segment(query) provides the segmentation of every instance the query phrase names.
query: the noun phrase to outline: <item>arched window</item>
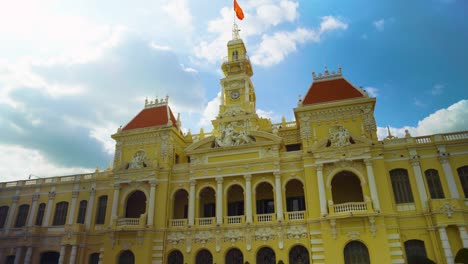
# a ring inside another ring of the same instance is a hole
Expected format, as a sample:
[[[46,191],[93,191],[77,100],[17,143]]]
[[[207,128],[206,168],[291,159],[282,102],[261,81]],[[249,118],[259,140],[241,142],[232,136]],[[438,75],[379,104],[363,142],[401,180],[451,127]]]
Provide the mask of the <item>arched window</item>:
[[[7,206],[1,206],[0,209],[0,228],[3,228],[6,221],[7,215],[8,215],[9,207]]]
[[[225,257],[225,264],[244,264],[244,260],[242,252],[239,249],[235,248],[231,248],[227,253]]]
[[[203,249],[197,253],[196,260],[196,264],[212,264],[213,262],[213,258],[211,252],[205,249]]]
[[[296,179],[293,179],[286,184],[286,208],[288,212],[301,211],[305,211],[305,207],[304,188],[303,183]]]
[[[304,246],[298,245],[292,248],[289,253],[289,263],[302,264],[309,264],[310,262],[309,257],[309,253],[307,249]]]
[[[184,264],[184,259],[183,255],[180,251],[176,250],[175,250],[171,252],[168,257],[168,264]]]
[[[238,60],[238,51],[236,50],[234,50],[232,54],[232,59],[234,60]]]
[[[43,221],[44,214],[46,205],[45,203],[41,203],[38,208],[37,214],[36,217],[35,225],[37,226],[41,226]]]
[[[24,204],[19,207],[18,212],[15,223],[15,227],[19,228],[20,227],[24,227],[26,223],[27,218],[29,211],[29,205],[25,204]]]
[[[188,194],[186,190],[182,189],[180,189],[174,194],[173,205],[173,219],[187,219],[188,213]]]
[[[274,198],[273,187],[267,182],[263,182],[259,184],[258,184],[255,190],[256,202],[256,213],[259,214],[271,214],[275,212],[275,207]]]
[[[59,252],[55,252],[51,251],[49,252],[45,252],[41,254],[40,263],[41,264],[47,264],[54,263],[58,263],[60,255],[60,253]]]
[[[81,200],[83,201],[80,201],[78,214],[76,223],[77,222],[79,224],[84,224],[85,220],[86,213],[87,207],[87,201],[85,200]]]
[[[216,213],[215,199],[216,195],[214,190],[210,187],[205,187],[200,191],[199,198],[199,204],[200,202],[199,211],[200,209],[199,214],[201,218],[215,217]]]
[[[6,261],[5,264],[14,264],[15,260],[15,255],[10,255],[6,257]]]
[[[344,249],[344,254],[345,264],[370,264],[370,260],[368,250],[366,246],[361,242],[357,241],[352,241],[347,244]]]
[[[229,187],[227,194],[227,202],[228,216],[240,216],[244,215],[244,192],[241,186],[236,184]]]
[[[271,248],[267,247],[263,247],[257,252],[256,261],[257,264],[276,264],[276,258],[275,253]]]
[[[89,262],[87,263],[92,264],[99,264],[99,255],[101,254],[97,253],[93,253],[89,255]]]
[[[439,175],[437,170],[433,169],[429,169],[425,171],[425,174],[426,180],[429,190],[432,199],[441,199],[445,198],[442,186],[440,180]]]
[[[351,202],[364,202],[364,197],[361,185],[361,182],[358,176],[352,172],[348,171],[341,171],[332,178],[331,184],[333,203],[335,204],[339,204]]]
[[[106,211],[107,205],[107,199],[108,199],[107,195],[103,195],[105,196],[100,196],[98,202],[98,206],[97,211],[95,224],[104,224],[105,222]]]
[[[416,264],[421,262],[422,260],[427,258],[427,254],[425,248],[424,241],[418,240],[408,240],[404,243],[406,255],[408,263],[409,264]]]
[[[128,198],[127,200],[125,217],[128,218],[138,218],[143,214],[146,212],[146,202],[147,200],[145,194],[141,191],[134,191]]]
[[[414,200],[408,175],[407,170],[403,169],[395,169],[390,171],[391,181],[395,199],[396,204],[409,203],[414,203]]]
[[[468,166],[464,166],[457,169],[457,170],[462,187],[465,195],[465,198],[468,198]]]
[[[68,202],[63,201],[56,204],[55,212],[54,216],[53,223],[54,226],[63,225],[65,224],[67,215],[68,207]]]
[[[127,250],[125,251],[124,251],[120,254],[118,264],[134,264],[135,262],[135,257],[131,250]]]

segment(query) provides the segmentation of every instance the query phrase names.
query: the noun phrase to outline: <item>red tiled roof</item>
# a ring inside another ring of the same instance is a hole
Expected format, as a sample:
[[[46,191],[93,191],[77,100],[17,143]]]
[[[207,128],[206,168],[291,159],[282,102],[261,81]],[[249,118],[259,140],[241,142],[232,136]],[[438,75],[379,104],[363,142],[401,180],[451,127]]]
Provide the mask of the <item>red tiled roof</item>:
[[[167,109],[169,109],[170,116],[173,126],[176,127],[176,120],[170,108],[165,105],[154,107],[144,109],[127,124],[122,130],[128,130],[148,127],[159,126],[167,125],[168,121]]]
[[[303,101],[303,105],[306,105],[334,101],[355,98],[364,97],[362,93],[354,87],[349,82],[342,78],[337,79],[313,82],[306,95]]]

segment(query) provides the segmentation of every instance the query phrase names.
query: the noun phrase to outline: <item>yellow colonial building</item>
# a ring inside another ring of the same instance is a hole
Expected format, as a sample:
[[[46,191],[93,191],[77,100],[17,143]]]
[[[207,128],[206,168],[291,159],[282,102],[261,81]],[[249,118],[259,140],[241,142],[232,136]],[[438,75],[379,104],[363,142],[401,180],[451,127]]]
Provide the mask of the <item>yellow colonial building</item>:
[[[227,43],[227,58],[221,65],[225,77],[221,79],[221,104],[211,132],[182,133],[180,118],[174,116],[166,98],[146,101],[143,109],[112,136],[116,143],[113,168],[88,174],[64,176],[0,183],[0,263],[122,263],[218,264],[329,263],[433,263],[454,263],[457,252],[468,247],[467,223],[468,207],[468,131],[415,137],[408,134],[403,138],[388,137],[382,141],[377,138],[374,111],[376,100],[344,78],[341,69],[312,75],[313,83],[294,109],[295,121],[274,124],[256,114],[256,93],[252,81],[253,69],[243,42],[234,30],[233,39]]]

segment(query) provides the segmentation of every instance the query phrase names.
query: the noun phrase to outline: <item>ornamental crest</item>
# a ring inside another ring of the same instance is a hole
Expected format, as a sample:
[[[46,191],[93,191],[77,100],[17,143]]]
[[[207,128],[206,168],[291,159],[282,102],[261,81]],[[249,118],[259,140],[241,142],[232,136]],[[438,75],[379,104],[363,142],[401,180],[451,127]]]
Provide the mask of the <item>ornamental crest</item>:
[[[149,161],[144,151],[140,150],[135,153],[131,161],[128,166],[128,169],[139,169],[147,167],[149,163]]]
[[[183,233],[177,232],[173,232],[175,233],[169,233],[167,239],[168,242],[174,244],[172,245],[176,245],[184,241],[185,239],[185,235]]]
[[[298,239],[307,237],[307,229],[303,226],[291,226],[291,227],[287,229],[286,234],[288,239]]]
[[[213,148],[222,147],[227,147],[243,145],[251,143],[256,141],[255,137],[247,133],[248,129],[246,127],[242,127],[238,130],[231,122],[221,129],[221,134],[214,139],[212,146]]]
[[[213,236],[211,232],[207,231],[201,231],[197,233],[196,233],[194,238],[194,242],[197,243],[205,244],[205,243],[209,242],[209,240],[213,238]]]
[[[255,231],[255,239],[258,240],[266,241],[267,240],[273,240],[276,234],[275,233],[273,229],[269,228],[260,228]]]
[[[224,241],[227,242],[235,243],[237,241],[241,241],[243,238],[243,232],[239,230],[228,230],[224,235]]]
[[[346,128],[342,126],[334,126],[329,128],[329,144],[327,144],[327,146],[336,147],[341,147],[346,146],[351,144],[350,139],[350,135]]]

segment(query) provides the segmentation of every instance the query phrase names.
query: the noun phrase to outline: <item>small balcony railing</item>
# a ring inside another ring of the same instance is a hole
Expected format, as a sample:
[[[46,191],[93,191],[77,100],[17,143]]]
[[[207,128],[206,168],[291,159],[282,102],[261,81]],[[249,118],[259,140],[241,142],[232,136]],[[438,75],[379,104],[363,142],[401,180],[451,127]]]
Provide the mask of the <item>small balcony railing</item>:
[[[213,225],[215,222],[215,218],[213,217],[208,217],[206,218],[197,218],[197,222],[199,226],[206,226]]]
[[[140,223],[140,218],[119,218],[121,219],[117,219],[117,226],[138,226]]]
[[[291,221],[300,220],[304,220],[305,218],[305,211],[295,211],[293,212],[286,212],[285,215],[285,219]]]
[[[334,213],[354,212],[362,212],[367,211],[368,207],[366,202],[347,202],[349,203],[334,204],[333,206],[332,204]]]
[[[273,213],[271,214],[258,214],[257,217],[257,222],[272,222],[274,220],[274,216],[275,214]]]
[[[242,215],[240,216],[228,216],[225,218],[228,225],[229,224],[242,224],[244,221],[244,216]]]
[[[187,219],[171,219],[170,222],[171,227],[183,227],[187,226],[187,221],[188,223]]]

